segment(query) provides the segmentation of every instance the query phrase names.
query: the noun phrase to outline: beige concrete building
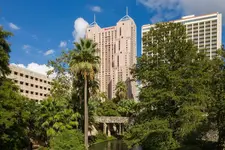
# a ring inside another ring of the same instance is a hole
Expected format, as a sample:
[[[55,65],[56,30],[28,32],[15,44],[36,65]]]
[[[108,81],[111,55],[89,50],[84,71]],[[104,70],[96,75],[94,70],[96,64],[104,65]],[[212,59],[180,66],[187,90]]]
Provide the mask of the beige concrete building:
[[[222,46],[222,14],[218,13],[214,13],[205,15],[197,16],[193,15],[182,17],[181,19],[172,21],[170,22],[180,23],[184,24],[186,27],[186,32],[188,36],[188,38],[192,40],[199,49],[206,49],[207,55],[211,59],[216,55],[216,51]],[[142,38],[145,33],[149,31],[151,27],[154,27],[154,24],[147,24],[142,26]],[[143,44],[142,46],[142,54],[143,52]]]
[[[116,85],[118,81],[126,81],[128,88],[128,96],[131,98],[136,98],[136,82],[131,82],[130,80],[132,77],[130,73],[130,69],[136,62],[136,25],[133,19],[127,13],[124,17],[117,22],[115,26],[107,27],[102,29],[95,21],[91,24],[89,26],[86,31],[86,38],[93,39],[97,43],[98,53],[101,59],[100,70],[97,76],[100,82],[100,88],[101,92],[106,92],[110,99],[115,96],[115,91]]]
[[[46,76],[29,70],[24,68],[13,65],[10,65],[11,73],[8,77],[9,78],[15,81],[15,83],[19,86],[21,94],[27,97],[32,100],[34,100],[38,102],[44,99],[48,96],[50,92],[51,84],[52,79],[51,79]]]

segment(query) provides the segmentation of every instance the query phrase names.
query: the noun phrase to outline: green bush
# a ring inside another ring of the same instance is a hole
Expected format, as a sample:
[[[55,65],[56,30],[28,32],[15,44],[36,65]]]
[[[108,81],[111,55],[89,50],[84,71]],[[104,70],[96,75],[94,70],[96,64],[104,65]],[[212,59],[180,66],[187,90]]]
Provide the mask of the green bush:
[[[97,115],[100,116],[120,116],[120,115],[117,110],[117,105],[111,100],[106,100],[108,101],[103,102],[99,108],[97,110]]]
[[[57,134],[57,135],[50,140],[50,149],[53,150],[85,150],[85,148],[83,138],[84,140],[83,135],[80,131],[74,130],[66,130],[62,132]]]
[[[96,135],[96,139],[108,140],[107,139],[107,135],[101,132],[100,132]]]

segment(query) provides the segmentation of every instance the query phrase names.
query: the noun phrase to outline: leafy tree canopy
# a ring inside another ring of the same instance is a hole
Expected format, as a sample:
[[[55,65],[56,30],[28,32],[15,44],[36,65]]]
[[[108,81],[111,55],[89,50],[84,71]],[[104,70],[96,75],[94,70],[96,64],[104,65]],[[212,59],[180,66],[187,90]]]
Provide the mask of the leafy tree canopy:
[[[10,45],[6,40],[13,35],[12,33],[7,31],[3,30],[3,28],[4,27],[0,26],[0,77],[10,74],[9,63],[9,57],[10,59],[9,53],[11,52]]]
[[[12,81],[8,79],[3,79],[5,80],[0,80],[0,147],[5,150],[23,149],[24,148],[28,146],[29,142],[27,126],[28,126],[28,120],[30,116],[30,112],[27,109],[28,100],[17,92],[19,88],[15,85],[14,85]]]
[[[54,137],[50,140],[50,149],[59,150],[85,150],[85,148],[83,138],[84,140],[83,135],[80,131],[76,130],[66,130],[64,131],[59,133]]]
[[[140,113],[135,122],[137,124],[153,123],[154,119],[156,118],[160,121],[167,120],[168,124],[169,122],[168,131],[165,127],[160,134],[172,132],[174,134],[168,134],[172,139],[173,145],[182,145],[187,136],[195,131],[203,122],[206,118],[206,109],[211,99],[210,90],[211,75],[213,71],[210,61],[190,40],[187,40],[186,31],[185,27],[181,24],[177,23],[164,23],[160,24],[156,24],[154,28],[151,28],[149,32],[143,37],[144,53],[138,60],[137,65],[132,70],[133,76],[143,84],[143,87],[140,92],[139,98],[141,101],[139,105]],[[171,145],[171,143],[163,143],[164,147]],[[133,137],[134,145],[136,140],[134,140],[139,138]],[[159,137],[163,135],[157,135],[159,142],[160,141]],[[140,128],[140,132],[144,132]],[[145,135],[146,139],[149,135]]]

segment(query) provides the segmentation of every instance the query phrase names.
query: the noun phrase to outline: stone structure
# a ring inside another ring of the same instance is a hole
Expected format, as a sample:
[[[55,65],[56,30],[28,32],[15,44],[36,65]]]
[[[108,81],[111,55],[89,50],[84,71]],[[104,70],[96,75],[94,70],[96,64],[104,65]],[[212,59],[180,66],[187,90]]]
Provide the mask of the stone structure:
[[[130,121],[129,117],[114,117],[100,116],[96,116],[95,118],[94,116],[95,122],[100,123],[104,124],[103,125],[103,133],[109,135],[107,136],[111,136],[111,128],[113,128],[112,125],[114,126],[117,133],[117,134],[122,135],[124,131],[124,124],[130,123],[128,122]],[[118,128],[116,127],[117,125],[118,127]]]

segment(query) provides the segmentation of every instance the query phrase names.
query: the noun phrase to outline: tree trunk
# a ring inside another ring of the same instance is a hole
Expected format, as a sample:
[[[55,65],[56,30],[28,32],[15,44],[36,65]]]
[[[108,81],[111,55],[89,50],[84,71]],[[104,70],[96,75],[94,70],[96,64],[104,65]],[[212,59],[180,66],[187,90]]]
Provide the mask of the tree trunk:
[[[85,81],[84,94],[84,137],[85,135],[84,140],[86,149],[88,149],[88,107],[87,102],[88,104],[87,99],[87,80],[85,77]]]

